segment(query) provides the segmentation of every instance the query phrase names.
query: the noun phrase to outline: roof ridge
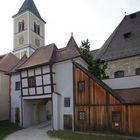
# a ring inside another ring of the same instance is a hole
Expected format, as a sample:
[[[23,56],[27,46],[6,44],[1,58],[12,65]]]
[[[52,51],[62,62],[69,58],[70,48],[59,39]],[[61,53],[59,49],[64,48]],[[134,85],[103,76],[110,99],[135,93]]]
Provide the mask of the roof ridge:
[[[15,64],[15,66],[14,66],[9,70],[9,72],[12,72],[14,70],[14,68],[16,68],[15,70],[18,69],[18,67],[20,67],[27,60],[27,57],[25,53],[24,56],[21,59],[19,59],[19,61]],[[23,59],[25,59],[26,56],[26,60],[24,62]],[[22,62],[21,65],[20,62]],[[16,68],[17,65],[17,68]],[[22,61],[23,61],[23,62]],[[19,64],[20,64],[20,65]]]
[[[118,59],[122,59],[128,57],[135,56],[140,54],[140,47],[139,47],[140,42],[139,38],[140,30],[139,31],[140,27],[139,23],[140,21],[140,12],[136,12],[129,15],[125,15],[121,21],[116,27],[113,31],[109,36],[101,47],[100,50],[95,53],[94,56],[95,59],[101,59],[107,61],[115,60]],[[130,36],[126,37],[128,36],[125,37],[125,34],[128,34],[126,33],[130,33]]]
[[[58,48],[56,47],[55,43],[53,43],[45,46],[40,47],[37,49],[35,51],[20,67],[19,66],[17,70],[26,69],[27,68],[36,67],[38,65],[42,65],[46,63],[51,63],[53,58],[52,59],[53,55],[54,54],[50,54],[55,52],[53,51]],[[41,62],[34,61],[33,63],[33,58],[36,59],[38,59],[37,57],[41,57],[41,61],[40,58],[39,61]],[[48,52],[48,56],[45,54],[47,52],[45,51],[49,49],[51,52],[50,53],[47,51]],[[44,53],[44,56],[43,54],[40,54],[40,52]],[[46,59],[47,56],[49,58]],[[38,55],[39,52],[40,55]],[[43,55],[43,57],[41,56]]]
[[[124,20],[126,16],[125,16],[117,27],[106,41],[108,41],[108,40],[110,37],[112,38],[111,39],[108,44],[104,51],[99,57],[101,58],[107,51],[110,45],[117,33],[120,27]],[[112,34],[114,36],[111,37],[111,36]],[[104,46],[104,45],[106,42],[102,45]],[[99,49],[99,51],[100,51],[100,50]],[[97,51],[97,53],[98,53],[98,52]]]

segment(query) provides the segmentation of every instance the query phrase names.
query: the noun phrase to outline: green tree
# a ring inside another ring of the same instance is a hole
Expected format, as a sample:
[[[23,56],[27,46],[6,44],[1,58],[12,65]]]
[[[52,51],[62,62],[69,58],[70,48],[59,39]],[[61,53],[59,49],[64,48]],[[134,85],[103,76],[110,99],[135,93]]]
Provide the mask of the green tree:
[[[88,39],[81,42],[80,50],[83,56],[88,63],[89,65],[89,72],[99,79],[102,80],[100,79],[104,79],[108,78],[108,77],[105,72],[105,71],[107,68],[107,63],[105,63],[105,62],[98,59],[99,60],[94,60],[91,54],[90,49],[90,43]]]

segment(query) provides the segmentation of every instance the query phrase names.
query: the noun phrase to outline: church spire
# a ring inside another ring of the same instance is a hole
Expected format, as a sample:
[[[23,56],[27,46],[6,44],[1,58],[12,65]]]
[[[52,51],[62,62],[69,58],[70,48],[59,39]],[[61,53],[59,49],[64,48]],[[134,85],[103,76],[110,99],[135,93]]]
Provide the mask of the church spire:
[[[14,41],[13,52],[17,57],[22,58],[22,57],[25,53],[28,58],[38,47],[44,46],[45,42],[45,24],[46,22],[42,19],[36,6],[33,0],[24,0],[24,2],[20,8],[16,15],[13,16],[14,22]]]
[[[14,17],[19,15],[24,12],[28,10],[30,11],[36,16],[44,22],[45,22],[41,17],[39,12],[33,0],[25,0],[23,4],[16,15],[12,16]]]

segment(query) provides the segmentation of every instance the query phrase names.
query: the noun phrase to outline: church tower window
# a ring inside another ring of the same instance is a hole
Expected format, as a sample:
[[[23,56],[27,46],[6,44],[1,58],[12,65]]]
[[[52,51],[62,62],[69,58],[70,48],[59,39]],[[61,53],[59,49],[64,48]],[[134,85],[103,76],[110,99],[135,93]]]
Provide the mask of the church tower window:
[[[37,26],[35,22],[34,23],[34,31],[36,34],[36,26]]]
[[[24,31],[24,19],[23,21],[18,23],[18,26],[19,32]]]
[[[34,32],[38,34],[39,36],[40,34],[40,26],[35,23],[37,22],[34,22]]]
[[[38,24],[37,29],[37,34],[40,35],[40,26]]]

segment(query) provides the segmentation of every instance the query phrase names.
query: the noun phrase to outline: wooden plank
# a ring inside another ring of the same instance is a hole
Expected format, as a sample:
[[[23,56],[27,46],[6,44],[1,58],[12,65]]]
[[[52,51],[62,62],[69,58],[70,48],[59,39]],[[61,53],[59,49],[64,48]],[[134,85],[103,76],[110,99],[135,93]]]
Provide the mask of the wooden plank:
[[[67,130],[72,130],[72,115],[64,115],[64,129]]]

